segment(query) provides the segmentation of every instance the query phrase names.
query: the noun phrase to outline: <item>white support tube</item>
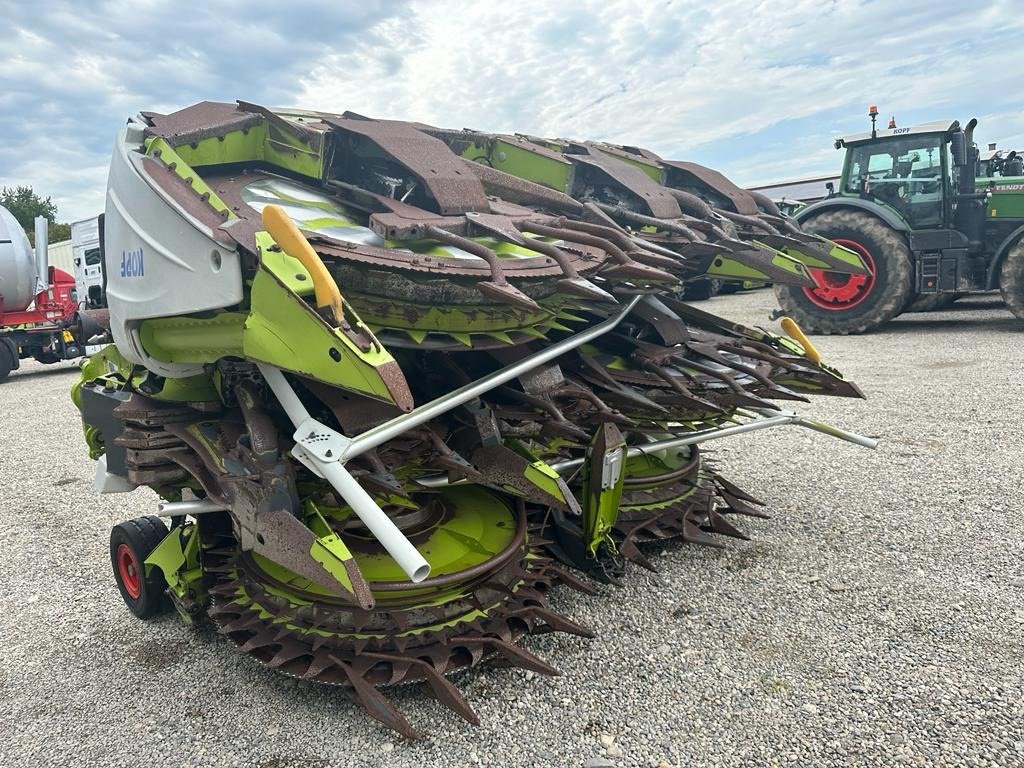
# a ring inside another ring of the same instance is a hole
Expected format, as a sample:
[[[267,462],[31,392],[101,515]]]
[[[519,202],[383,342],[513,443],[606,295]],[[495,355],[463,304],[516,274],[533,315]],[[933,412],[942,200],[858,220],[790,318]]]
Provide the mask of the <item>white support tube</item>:
[[[793,414],[784,414],[726,427],[698,431],[684,436],[666,439],[628,448],[626,457],[634,457],[658,451],[682,447],[738,434],[794,423],[795,419]],[[560,473],[580,466],[585,462],[584,457],[550,464],[551,468]]]
[[[316,461],[325,477],[351,507],[356,514],[414,583],[419,583],[429,576],[431,570],[430,566],[418,551],[377,504],[374,500],[340,462],[323,463]]]
[[[210,499],[193,500],[174,502],[159,502],[157,516],[166,517],[172,517],[189,515],[194,516],[212,512],[227,511],[226,507]]]
[[[877,448],[879,442],[877,439],[846,431],[832,425],[798,416],[794,422],[795,425],[838,438],[848,442],[868,448],[873,450]]]
[[[352,438],[345,450],[344,460],[351,459],[388,441],[399,435],[476,398],[483,394],[600,336],[614,328],[622,319],[626,317],[643,297],[636,296],[618,312],[598,324],[545,348],[545,349],[462,387]]]
[[[412,582],[419,583],[430,575],[430,566],[422,556],[388,516],[345,468],[340,460],[326,460],[306,450],[305,459],[313,463],[323,476],[338,492],[391,556],[396,561]],[[311,416],[279,369],[259,362],[258,366],[268,384],[296,428],[311,420]]]
[[[37,272],[37,293],[50,289],[49,278],[48,247],[48,220],[42,216],[37,216],[34,221],[35,251],[35,256]]]
[[[633,457],[653,452],[672,449],[745,433],[779,426],[794,425],[803,427],[871,449],[877,448],[878,440],[846,431],[832,425],[807,419],[793,412],[758,409],[763,418],[725,427],[712,428],[628,448],[627,457]],[[550,465],[552,469],[561,474],[576,469],[586,461],[583,457],[554,463]],[[450,484],[446,475],[437,475],[418,479],[416,483],[429,488],[445,487]]]

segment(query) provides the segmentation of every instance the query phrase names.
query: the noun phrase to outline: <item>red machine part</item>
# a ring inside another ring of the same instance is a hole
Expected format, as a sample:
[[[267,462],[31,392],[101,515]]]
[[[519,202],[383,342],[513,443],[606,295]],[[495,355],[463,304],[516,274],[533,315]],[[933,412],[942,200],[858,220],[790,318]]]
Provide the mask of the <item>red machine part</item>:
[[[78,304],[74,294],[76,285],[75,278],[63,270],[50,266],[49,271],[49,289],[36,295],[34,302],[33,309],[13,312],[4,312],[0,304],[0,327],[34,325],[60,327],[73,319],[78,310]]]

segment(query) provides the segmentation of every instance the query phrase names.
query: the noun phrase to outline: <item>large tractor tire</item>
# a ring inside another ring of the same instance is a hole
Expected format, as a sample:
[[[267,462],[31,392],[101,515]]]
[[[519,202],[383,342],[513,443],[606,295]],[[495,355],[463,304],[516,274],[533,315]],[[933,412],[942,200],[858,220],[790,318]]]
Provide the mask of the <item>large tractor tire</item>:
[[[1020,240],[1011,248],[1002,264],[1000,274],[1000,292],[1004,301],[1009,309],[1017,318],[1024,319],[1024,240]]]
[[[776,284],[775,293],[782,309],[807,332],[823,334],[858,334],[878,328],[900,313],[912,295],[912,266],[910,250],[903,237],[869,214],[858,211],[842,210],[826,212],[802,224],[804,231],[821,235],[857,252],[872,272],[868,275],[850,275],[811,269],[812,274],[819,285],[815,289]]]

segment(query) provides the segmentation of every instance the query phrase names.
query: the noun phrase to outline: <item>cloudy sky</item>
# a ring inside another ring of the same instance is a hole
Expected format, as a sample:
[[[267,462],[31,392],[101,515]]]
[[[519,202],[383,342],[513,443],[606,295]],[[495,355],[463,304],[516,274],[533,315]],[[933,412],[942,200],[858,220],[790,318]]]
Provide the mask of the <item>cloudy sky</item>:
[[[979,142],[998,141],[1002,147],[1024,146],[1024,114],[1020,109],[1020,54],[1024,25],[1019,0],[950,3],[942,0],[744,0],[633,2],[622,1],[486,0],[327,0],[319,2],[249,0],[68,2],[0,0],[0,185],[28,184],[57,201],[61,219],[74,220],[100,212],[111,140],[127,116],[139,110],[169,111],[204,99],[341,111],[348,109],[372,116],[413,119],[443,126],[597,139],[645,146],[667,157],[711,164],[744,185],[837,171],[841,159],[830,143],[834,136],[865,130],[869,103],[904,124],[944,118],[980,117]]]

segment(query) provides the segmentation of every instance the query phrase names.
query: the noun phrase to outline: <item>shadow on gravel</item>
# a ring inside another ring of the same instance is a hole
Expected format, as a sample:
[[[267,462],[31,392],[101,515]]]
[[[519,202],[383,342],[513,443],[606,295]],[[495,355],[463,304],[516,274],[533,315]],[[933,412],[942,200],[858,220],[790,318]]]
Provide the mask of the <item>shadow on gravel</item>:
[[[911,333],[918,334],[929,332],[938,333],[945,333],[958,330],[963,331],[968,330],[1001,333],[1024,333],[1024,321],[1012,316],[1001,315],[997,317],[962,317],[950,316],[951,313],[922,313],[918,315],[900,317],[891,322],[879,331],[879,335],[895,335]]]
[[[62,374],[79,374],[79,369],[77,365],[54,365],[27,370],[23,370],[13,371],[10,375],[0,382],[0,387],[20,381],[54,376],[58,376]]]

